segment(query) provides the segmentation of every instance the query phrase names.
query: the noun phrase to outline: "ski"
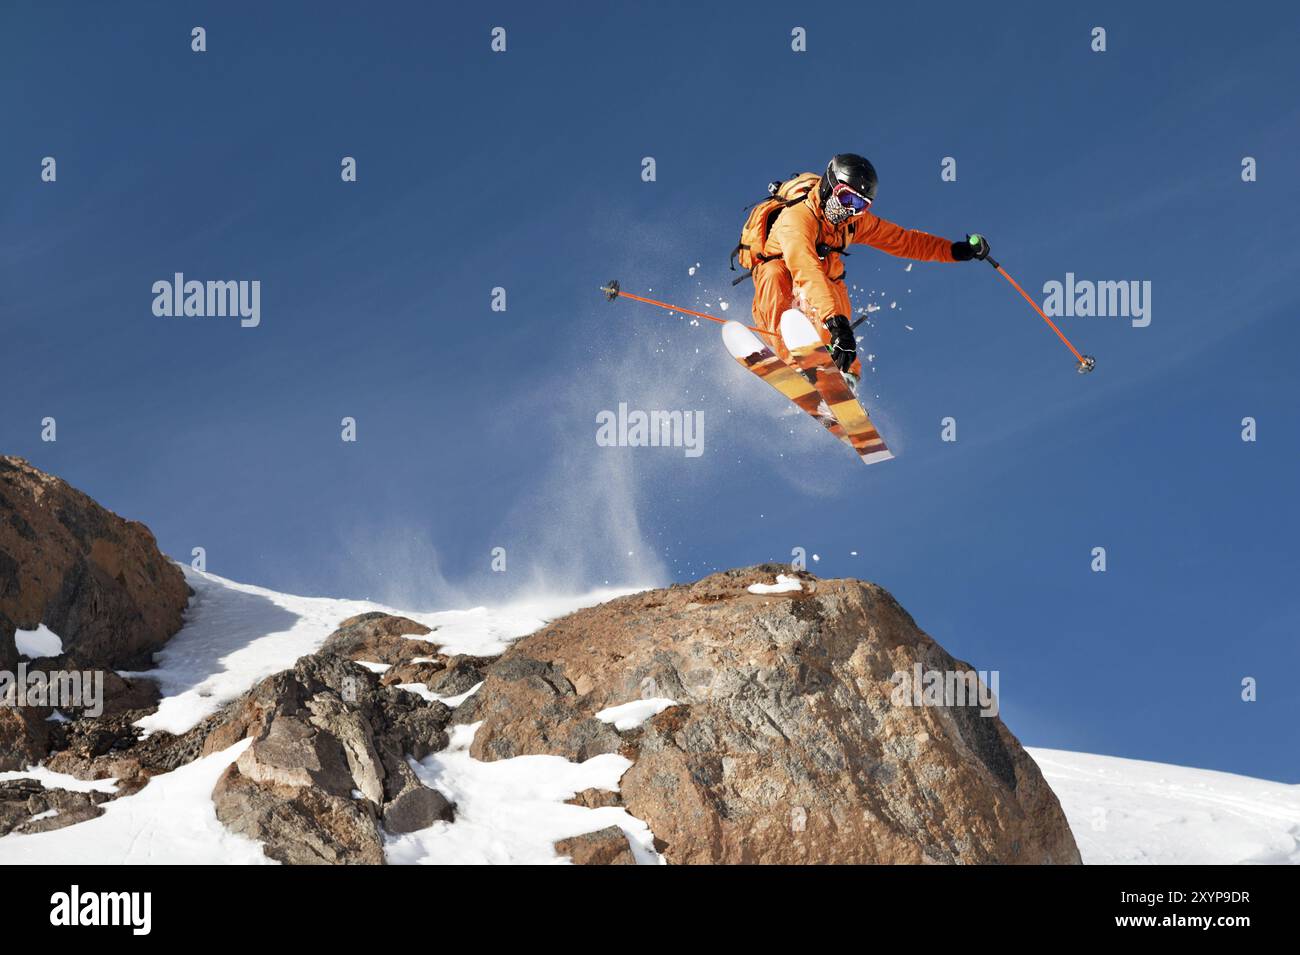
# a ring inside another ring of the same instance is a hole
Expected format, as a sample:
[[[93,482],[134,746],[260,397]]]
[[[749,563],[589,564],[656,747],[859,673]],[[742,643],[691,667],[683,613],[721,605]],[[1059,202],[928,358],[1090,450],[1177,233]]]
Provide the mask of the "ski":
[[[727,321],[722,330],[724,345],[736,361],[789,399],[798,407],[820,422],[835,436],[848,442],[848,437],[815,388],[799,371],[787,364],[751,331],[738,321]]]
[[[864,464],[873,464],[893,458],[862,405],[858,402],[845,378],[835,366],[829,351],[807,317],[797,309],[788,309],[780,319],[780,334],[800,369],[812,378],[815,388],[843,430],[846,439],[860,456]]]

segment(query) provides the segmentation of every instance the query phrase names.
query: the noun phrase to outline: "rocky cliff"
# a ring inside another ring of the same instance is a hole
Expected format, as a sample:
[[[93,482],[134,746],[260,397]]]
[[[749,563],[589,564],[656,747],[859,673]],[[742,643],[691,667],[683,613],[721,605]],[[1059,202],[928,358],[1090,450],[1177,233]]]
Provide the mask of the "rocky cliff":
[[[64,653],[73,655],[84,666],[126,666],[144,661],[180,628],[189,593],[181,571],[161,553],[151,532],[143,524],[122,519],[61,480],[36,469],[21,458],[0,455],[0,666],[11,669],[17,657],[14,645],[15,629],[34,630],[42,623],[62,639]]]
[[[595,810],[592,829],[557,841],[556,852],[584,864],[621,864],[647,859],[648,842],[630,847],[613,806],[648,824],[658,854],[670,863],[1079,863],[1079,853],[1060,806],[1036,766],[1003,722],[978,675],[925,634],[888,593],[869,583],[794,575],[780,588],[769,587],[783,567],[767,564],[629,596],[570,614],[517,641],[499,658],[444,655],[437,631],[404,617],[369,612],[343,621],[316,652],[257,684],[183,735],[144,734],[133,724],[157,704],[148,682],[106,672],[103,715],[72,711],[53,723],[49,707],[0,707],[0,770],[36,762],[83,779],[118,779],[114,792],[69,792],[26,778],[0,784],[0,832],[37,833],[94,819],[106,802],[138,793],[153,777],[248,740],[211,792],[216,816],[228,829],[257,840],[270,858],[291,863],[382,863],[391,837],[457,823],[457,809],[427,764],[457,734],[460,758],[489,762],[539,756],[617,764],[618,786],[575,791],[568,802]],[[188,591],[178,570],[159,554],[147,529],[106,512],[84,495],[14,458],[0,458],[0,655],[15,656],[12,633],[44,623],[65,639],[65,653],[55,663],[106,668],[144,659],[178,628]],[[913,693],[923,674],[976,695]]]
[[[0,670],[13,673],[20,659],[15,642],[16,630],[33,631],[43,625],[62,640],[61,652],[30,663],[31,670],[101,671],[105,690],[116,711],[152,705],[153,693],[149,685],[133,685],[114,674],[113,669],[149,666],[150,656],[179,630],[190,593],[180,570],[158,550],[154,537],[145,525],[118,517],[61,480],[38,470],[19,457],[0,456]],[[0,770],[16,769],[42,758],[62,729],[48,722],[52,708],[0,706]]]
[[[630,596],[570,615],[519,641],[486,671],[486,684],[453,718],[480,723],[470,752],[485,761],[543,752],[578,760],[620,751],[634,761],[620,782],[622,804],[649,824],[663,855],[673,863],[796,862],[911,863],[1079,863],[1079,853],[1057,800],[1020,744],[996,715],[983,715],[975,699],[964,705],[898,705],[895,690],[921,666],[926,673],[971,674],[972,668],[948,655],[882,588],[855,580],[819,580],[803,574],[798,592],[754,594],[748,586],[769,583],[783,567],[767,566],[716,574],[698,582]],[[647,697],[663,709],[639,726],[621,731],[598,714]]]

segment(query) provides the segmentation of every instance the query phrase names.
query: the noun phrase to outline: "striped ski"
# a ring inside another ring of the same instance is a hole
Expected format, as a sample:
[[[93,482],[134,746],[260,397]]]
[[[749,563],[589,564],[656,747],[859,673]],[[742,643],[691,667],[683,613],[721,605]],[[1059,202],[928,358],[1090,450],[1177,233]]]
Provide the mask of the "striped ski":
[[[816,390],[837,420],[847,441],[868,465],[891,459],[892,455],[843,376],[835,366],[829,351],[807,317],[796,309],[788,309],[779,321],[781,335],[801,371],[812,377]]]
[[[722,332],[725,346],[736,361],[791,400],[794,404],[819,421],[835,436],[848,441],[843,429],[824,403],[821,396],[808,380],[794,368],[787,364],[751,331],[738,321],[727,321]]]

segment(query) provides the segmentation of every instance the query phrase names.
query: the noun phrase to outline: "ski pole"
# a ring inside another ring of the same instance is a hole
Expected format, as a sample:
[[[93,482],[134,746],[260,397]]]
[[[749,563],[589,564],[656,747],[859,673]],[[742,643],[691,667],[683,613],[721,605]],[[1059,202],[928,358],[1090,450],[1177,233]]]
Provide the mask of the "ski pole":
[[[612,301],[620,297],[632,299],[643,303],[653,305],[671,311],[676,311],[707,319],[720,324],[726,324],[728,320],[690,309],[639,296],[622,290],[617,279],[611,279],[607,285],[601,287],[601,291],[605,293],[607,300]],[[754,332],[774,339],[778,336],[774,333],[754,326],[745,325],[744,327]]]
[[[993,257],[987,256],[985,260],[1017,290],[1056,334],[1071,352],[1079,363],[1077,368],[1078,374],[1085,374],[1093,370],[1095,366],[1095,357],[1081,354],[1034,300],[1000,265]],[[972,245],[978,245],[981,240],[979,234],[969,236]]]

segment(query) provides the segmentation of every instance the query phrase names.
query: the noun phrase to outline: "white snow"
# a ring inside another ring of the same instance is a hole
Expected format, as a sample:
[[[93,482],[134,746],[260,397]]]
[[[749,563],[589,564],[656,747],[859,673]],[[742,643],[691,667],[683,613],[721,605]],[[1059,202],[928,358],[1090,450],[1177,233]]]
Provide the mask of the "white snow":
[[[798,579],[782,574],[778,574],[775,584],[764,584],[758,583],[750,585],[747,589],[750,593],[759,594],[770,594],[802,591],[802,585]]]
[[[607,753],[576,764],[557,756],[536,755],[486,762],[473,759],[467,751],[480,724],[454,727],[449,748],[411,765],[425,784],[440,791],[458,806],[454,823],[438,822],[425,830],[387,838],[386,857],[390,863],[423,864],[552,864],[565,862],[554,850],[554,841],[612,826],[622,828],[639,863],[660,864],[648,826],[619,807],[588,808],[563,802],[588,787],[617,792],[619,779],[632,763],[622,756]]]
[[[354,662],[373,673],[377,674],[381,674],[391,668],[390,664],[381,663],[372,661],[356,660]]]
[[[0,782],[26,778],[34,779],[40,782],[48,789],[58,788],[70,791],[83,792],[95,791],[109,793],[117,790],[117,779],[83,780],[70,775],[53,771],[41,766],[35,766],[24,770],[0,772]]]
[[[59,813],[59,809],[50,809],[43,812],[31,816],[29,821],[37,821],[57,816]]]
[[[1228,773],[1120,758],[1035,748],[1027,748],[1061,803],[1086,864],[1232,864],[1241,863],[1300,864],[1300,785],[1288,785]]]
[[[372,602],[295,596],[235,582],[181,565],[194,592],[183,629],[155,656],[157,668],[129,676],[145,676],[158,681],[163,698],[158,711],[135,724],[150,732],[161,730],[181,734],[267,676],[291,667],[298,658],[316,651],[343,619],[360,613],[378,611],[401,614],[436,630],[423,639],[438,645],[444,654],[496,655],[504,651],[511,641],[539,629],[555,617],[635,590],[601,590],[583,596],[557,597],[515,603],[490,610],[486,607],[427,613],[402,612]]]
[[[15,631],[15,644],[20,655],[33,659],[59,656],[63,651],[62,639],[42,623],[34,630],[23,630],[19,629]]]
[[[617,730],[624,731],[636,728],[652,717],[672,706],[676,705],[676,701],[666,698],[646,698],[607,708],[596,713],[594,717],[603,722],[613,724]]]
[[[483,683],[481,682],[476,684],[462,694],[446,697],[438,697],[435,693],[434,698],[439,700],[449,707],[454,708],[458,707],[474,694],[482,687]]]
[[[228,831],[217,819],[210,795],[218,777],[251,741],[243,740],[223,752],[214,753],[153,779],[138,793],[103,804],[103,816],[47,833],[12,834],[0,839],[0,865],[21,864],[109,865],[117,864],[270,864],[259,843]]]
[[[398,688],[414,693],[427,701],[438,701],[451,708],[459,707],[483,685],[481,681],[463,693],[452,696],[441,696],[428,689],[425,685],[419,683],[397,684]]]

